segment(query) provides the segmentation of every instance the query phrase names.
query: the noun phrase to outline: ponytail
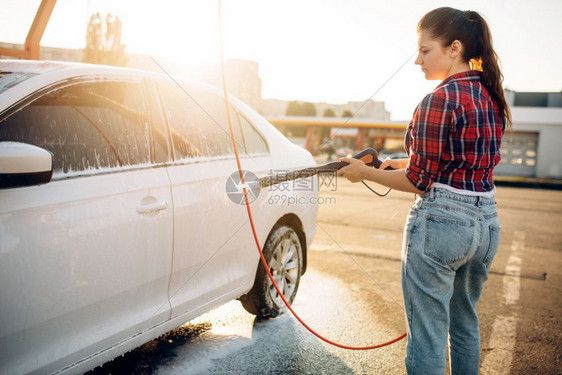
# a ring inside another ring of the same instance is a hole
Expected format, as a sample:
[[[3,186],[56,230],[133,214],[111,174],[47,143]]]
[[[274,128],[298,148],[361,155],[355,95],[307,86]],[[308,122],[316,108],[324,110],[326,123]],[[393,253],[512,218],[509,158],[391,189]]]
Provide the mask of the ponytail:
[[[472,63],[475,59],[480,65],[480,69],[482,72],[482,81],[490,93],[493,99],[497,101],[508,126],[511,127],[511,112],[505,98],[504,91],[502,86],[503,82],[503,75],[501,72],[498,55],[493,48],[493,42],[491,33],[487,23],[478,12],[468,11],[466,13],[470,21],[478,24],[481,29],[482,49],[479,57],[469,57]]]
[[[427,30],[434,39],[442,40],[443,46],[449,46],[457,39],[463,44],[463,59],[469,63],[472,69],[481,71],[482,82],[489,92],[491,96],[498,104],[507,126],[511,128],[511,113],[505,97],[502,85],[503,77],[499,64],[499,59],[493,47],[492,35],[486,22],[480,14],[474,11],[461,11],[453,8],[443,7],[429,12],[418,22],[418,32]]]

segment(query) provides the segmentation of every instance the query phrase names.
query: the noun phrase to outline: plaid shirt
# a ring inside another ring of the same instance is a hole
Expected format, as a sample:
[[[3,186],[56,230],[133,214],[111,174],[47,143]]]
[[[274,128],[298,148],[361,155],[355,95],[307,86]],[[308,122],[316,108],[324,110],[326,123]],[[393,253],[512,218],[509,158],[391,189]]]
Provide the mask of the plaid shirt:
[[[410,157],[406,172],[408,178],[417,189],[424,191],[428,190],[434,182],[442,183],[455,188],[479,192],[486,192],[493,189],[493,170],[500,160],[500,145],[505,126],[505,121],[497,103],[493,100],[480,80],[480,73],[475,70],[451,75],[438,85],[434,91],[426,96],[417,107],[407,129],[404,142],[406,151]]]

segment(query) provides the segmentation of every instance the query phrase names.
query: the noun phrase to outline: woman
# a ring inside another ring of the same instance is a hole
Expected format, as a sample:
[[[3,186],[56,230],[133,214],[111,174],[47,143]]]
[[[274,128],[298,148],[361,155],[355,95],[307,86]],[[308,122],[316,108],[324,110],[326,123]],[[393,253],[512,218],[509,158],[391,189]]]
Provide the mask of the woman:
[[[405,363],[409,374],[445,374],[447,338],[449,339],[451,374],[479,374],[480,340],[478,319],[475,308],[499,243],[499,225],[494,198],[493,169],[500,159],[500,142],[506,125],[512,123],[502,88],[502,78],[488,25],[479,13],[439,7],[425,15],[418,24],[418,56],[415,62],[429,80],[442,80],[435,90],[426,96],[417,107],[405,134],[405,148],[410,158],[385,161],[379,169],[370,168],[354,158],[339,159],[350,164],[338,172],[353,182],[369,180],[397,190],[416,193],[419,197],[411,208],[405,227],[402,255],[402,282],[408,330],[408,342]],[[390,165],[394,170],[383,170]]]

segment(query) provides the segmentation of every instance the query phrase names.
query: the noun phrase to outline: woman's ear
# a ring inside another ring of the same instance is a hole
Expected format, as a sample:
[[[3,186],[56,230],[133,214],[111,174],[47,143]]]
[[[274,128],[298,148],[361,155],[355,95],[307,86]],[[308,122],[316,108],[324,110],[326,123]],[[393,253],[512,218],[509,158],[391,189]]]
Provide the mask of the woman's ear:
[[[450,57],[453,58],[457,57],[462,51],[462,44],[459,40],[455,40],[451,43],[450,48]]]

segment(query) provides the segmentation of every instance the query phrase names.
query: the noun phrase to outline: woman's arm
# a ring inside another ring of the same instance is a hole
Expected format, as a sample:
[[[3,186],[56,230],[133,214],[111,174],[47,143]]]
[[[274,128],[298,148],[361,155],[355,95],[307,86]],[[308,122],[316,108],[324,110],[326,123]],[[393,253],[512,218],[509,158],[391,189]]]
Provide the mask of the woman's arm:
[[[411,183],[403,169],[391,170],[384,170],[372,168],[367,166],[360,160],[352,158],[340,158],[340,161],[349,163],[349,165],[339,170],[337,175],[342,175],[349,179],[353,183],[365,180],[372,181],[393,189],[408,192],[419,194],[423,194],[424,191],[419,190]],[[398,161],[402,164],[395,163],[396,166],[400,166],[405,163],[401,160],[406,160],[404,167],[407,165],[407,159],[401,159]],[[386,164],[382,163],[381,168],[391,165],[391,163]]]
[[[387,168],[387,167],[391,167],[393,169],[406,169],[406,168],[408,164],[409,158],[405,158],[395,159],[386,158],[382,163],[379,169],[383,170]]]

